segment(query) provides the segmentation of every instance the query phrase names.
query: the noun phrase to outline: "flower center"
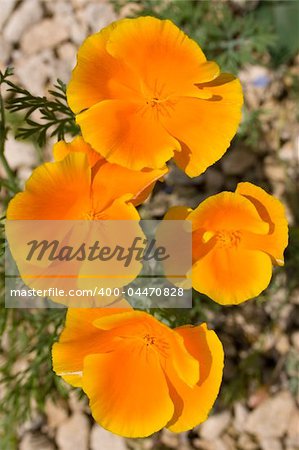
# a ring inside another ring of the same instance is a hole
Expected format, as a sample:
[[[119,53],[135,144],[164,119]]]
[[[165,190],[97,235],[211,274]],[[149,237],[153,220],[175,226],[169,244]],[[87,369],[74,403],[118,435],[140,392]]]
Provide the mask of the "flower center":
[[[218,247],[224,248],[228,248],[237,247],[239,244],[241,238],[241,234],[239,230],[235,231],[221,230],[222,231],[218,231],[215,235],[217,240],[217,243]]]
[[[150,349],[157,351],[160,355],[161,356],[165,358],[168,356],[169,352],[169,343],[163,337],[155,336],[152,334],[148,333],[144,335],[143,336],[143,343],[144,341],[145,348]]]
[[[150,335],[151,334],[145,334],[143,338],[145,342],[146,346],[154,345],[156,341],[156,338],[155,337]]]
[[[152,96],[154,97],[147,97],[145,100],[146,108],[145,106],[145,111],[150,111],[154,113],[157,117],[163,115],[167,115],[169,116],[174,105],[174,102],[168,98],[163,98],[156,96]]]

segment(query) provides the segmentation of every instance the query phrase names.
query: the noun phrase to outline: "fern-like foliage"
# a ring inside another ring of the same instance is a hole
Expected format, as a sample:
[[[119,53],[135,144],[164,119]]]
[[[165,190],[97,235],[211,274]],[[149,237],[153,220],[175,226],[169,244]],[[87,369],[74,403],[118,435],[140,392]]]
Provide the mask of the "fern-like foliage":
[[[24,113],[24,118],[25,126],[21,126],[17,131],[16,138],[22,139],[35,138],[41,148],[46,142],[48,136],[56,136],[58,140],[62,140],[68,134],[75,135],[79,133],[79,128],[75,122],[75,116],[68,106],[66,98],[66,86],[62,81],[58,79],[53,90],[49,90],[50,98],[37,96],[32,95],[29,91],[12,82],[9,77],[5,77],[4,82],[7,86],[7,90],[12,94],[11,98],[7,101],[6,109],[12,113]],[[31,118],[34,113],[39,113],[39,120]],[[9,74],[12,74],[12,70],[10,70]]]

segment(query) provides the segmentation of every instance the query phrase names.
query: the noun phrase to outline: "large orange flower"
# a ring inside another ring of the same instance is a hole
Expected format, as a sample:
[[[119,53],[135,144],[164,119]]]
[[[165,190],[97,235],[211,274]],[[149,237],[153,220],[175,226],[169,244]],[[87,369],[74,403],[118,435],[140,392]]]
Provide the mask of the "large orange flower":
[[[144,201],[157,179],[161,178],[167,171],[165,167],[159,170],[146,170],[139,172],[130,170],[108,162],[95,152],[81,137],[77,137],[71,143],[59,142],[54,146],[54,155],[57,161],[43,164],[35,169],[25,186],[25,191],[17,194],[10,202],[7,212],[7,220],[82,220],[86,219],[139,220],[139,215],[133,205],[137,205]]]
[[[7,212],[6,232],[12,254],[18,266],[19,271],[26,284],[35,289],[47,289],[53,287],[69,290],[74,288],[93,289],[97,286],[102,287],[111,287],[122,286],[137,276],[142,266],[140,262],[134,260],[128,267],[124,267],[122,261],[111,260],[100,265],[99,261],[75,260],[68,262],[49,261],[45,258],[40,261],[27,262],[28,244],[34,240],[41,242],[58,240],[60,248],[67,244],[75,249],[74,245],[85,243],[86,248],[98,241],[114,250],[117,244],[126,249],[135,237],[145,238],[138,223],[140,217],[135,207],[148,196],[156,181],[167,172],[167,168],[137,172],[108,162],[95,152],[80,136],[70,143],[60,142],[53,147],[56,162],[46,163],[35,169],[26,184],[24,192],[19,193],[11,200]],[[81,299],[52,296],[52,300],[72,306],[79,306]],[[87,298],[81,303],[86,306],[104,305],[103,298],[99,296],[99,300]],[[94,224],[99,220],[109,220],[106,227]],[[36,221],[46,221],[42,227]],[[118,220],[126,221],[120,226]],[[101,280],[95,277],[102,275]]]
[[[198,291],[207,295],[220,304],[237,304],[260,294],[269,284],[272,274],[272,264],[283,265],[284,261],[283,253],[288,241],[288,228],[283,205],[275,198],[253,184],[247,182],[238,184],[236,192],[223,192],[206,199],[194,210],[182,207],[172,208],[166,215],[165,219],[186,219],[192,221],[193,237],[193,252],[192,285]]]
[[[67,91],[67,96],[70,107],[77,115],[77,121],[81,128],[84,139],[109,161],[136,170],[144,168],[161,168],[173,155],[177,164],[190,176],[196,176],[203,172],[223,155],[236,132],[240,119],[242,100],[242,94],[239,81],[229,74],[220,74],[220,70],[216,63],[208,61],[199,46],[189,38],[169,20],[161,20],[151,17],[141,17],[136,19],[124,19],[114,23],[86,39],[78,53],[78,62],[73,72]]]
[[[221,343],[214,332],[207,329],[206,323],[199,326],[186,325],[172,330],[147,313],[125,309],[69,309],[67,316],[66,325],[58,343],[53,345],[53,370],[73,386],[82,387],[89,398],[92,413],[96,421],[102,426],[112,432],[127,437],[141,437],[150,435],[165,426],[175,432],[187,430],[205,420],[217,396],[222,378],[223,362],[223,352]]]

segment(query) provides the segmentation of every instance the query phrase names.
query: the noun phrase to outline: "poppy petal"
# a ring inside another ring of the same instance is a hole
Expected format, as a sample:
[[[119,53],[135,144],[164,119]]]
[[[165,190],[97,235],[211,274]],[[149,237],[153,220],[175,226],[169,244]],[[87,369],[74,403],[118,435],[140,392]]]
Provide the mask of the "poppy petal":
[[[88,208],[90,204],[90,189],[91,171],[85,154],[78,153],[74,153],[69,155],[62,161],[51,163],[46,163],[36,168],[27,182],[25,186],[25,191],[17,194],[11,201],[8,207],[7,214],[7,219],[24,220],[38,220],[81,219]]]
[[[192,285],[197,291],[207,295],[215,301],[221,304],[238,304],[244,301],[257,296],[267,287],[271,279],[272,271],[272,267],[271,258],[266,254],[260,251],[248,250],[241,246],[229,248],[220,248],[216,245],[203,257],[194,264],[192,270]]]
[[[142,84],[141,89],[146,97],[160,96],[167,97],[171,95],[189,95],[188,91],[193,83],[207,82],[217,77],[219,73],[219,68],[216,63],[206,62],[206,58],[198,45],[169,20],[162,20],[152,17],[141,17],[133,20],[127,19],[120,21],[111,33],[107,46],[107,51],[115,58],[128,64],[134,72],[139,74]]]
[[[185,220],[192,211],[192,209],[184,206],[176,206],[171,208],[170,208],[165,215],[163,219],[166,220]]]
[[[92,149],[90,145],[85,142],[81,136],[77,136],[70,142],[60,141],[53,145],[53,153],[55,161],[59,161],[65,158],[69,153],[74,152],[79,152],[87,154],[89,164],[92,168],[98,161],[105,162],[104,158],[102,158],[100,154]]]
[[[88,108],[105,99],[130,97],[135,90],[136,80],[133,73],[120,61],[112,57],[106,50],[107,41],[109,40],[111,32],[114,28],[116,24],[112,24],[98,32],[88,37],[79,49],[77,59],[77,64],[72,73],[71,79],[67,89],[67,99],[71,109],[76,113]]]
[[[202,202],[187,218],[192,221],[192,225],[194,232],[198,229],[206,231],[216,232],[220,230],[246,230],[258,233],[265,234],[269,231],[269,226],[267,222],[262,221],[255,207],[247,198],[232,192],[224,192],[211,196]]]
[[[229,146],[231,140],[235,134],[241,118],[242,94],[241,87],[239,81],[232,76],[222,75],[212,82],[199,85],[203,90],[206,88],[214,94],[211,99],[190,98],[184,97],[178,98],[170,115],[161,116],[161,122],[169,132],[173,136],[182,143],[182,152],[175,152],[175,159],[177,164],[181,168],[191,177],[197,176],[204,172],[209,166],[219,160]]]
[[[157,347],[161,351],[162,361],[166,356],[167,352],[171,352],[172,363],[179,377],[187,384],[192,386],[197,383],[199,376],[199,366],[198,361],[193,358],[185,349],[182,338],[152,316],[140,311],[134,311],[123,314],[111,316],[106,316],[95,320],[94,325],[98,327],[102,330],[108,330],[115,329],[116,335],[124,335],[135,326],[135,327],[139,327],[140,324],[148,330],[149,334],[153,334],[157,340]]]
[[[150,170],[134,171],[115,164],[105,163],[97,171],[94,177],[92,185],[93,194],[97,199],[97,203],[100,204],[99,208],[103,208],[113,201],[126,194],[130,194],[130,201],[135,205],[137,205],[144,201],[151,191],[156,181],[168,172],[166,165],[163,169]]]
[[[145,168],[152,168],[159,169],[164,166],[165,162],[171,158],[175,149],[179,150],[180,146],[178,142],[163,129],[154,113],[145,105],[118,100],[107,101],[103,101],[77,116],[77,121],[81,128],[83,136],[91,145],[96,150],[110,162],[121,165],[133,170],[139,170]]]
[[[53,370],[67,382],[75,387],[82,386],[82,375],[84,358],[91,353],[96,353],[101,350],[100,330],[92,324],[96,319],[118,313],[126,313],[131,306],[126,302],[125,303],[118,301],[123,307],[119,308],[70,308],[67,313],[65,327],[60,336],[59,342],[55,343],[52,349]]]
[[[184,340],[184,344],[189,353],[199,362],[201,369],[201,374],[199,382],[193,387],[189,387],[178,378],[174,370],[169,365],[166,370],[171,386],[171,392],[175,407],[175,413],[171,420],[166,426],[173,432],[182,432],[190,429],[204,421],[207,417],[216,399],[220,386],[222,378],[224,355],[222,345],[216,334],[212,331],[207,329],[206,323],[199,326],[185,326],[174,329]]]
[[[161,429],[173,415],[174,407],[169,395],[167,382],[161,367],[159,357],[155,350],[143,345],[136,340],[123,339],[118,348],[111,352],[87,356],[84,361],[83,389],[90,399],[90,407],[94,418],[104,428],[116,434],[127,437],[140,437],[147,436]],[[121,363],[121,373],[118,371]]]
[[[259,187],[247,182],[239,183],[236,190],[237,193],[245,197],[254,205],[262,220],[269,224],[269,233],[267,237],[261,236],[246,236],[247,241],[246,245],[251,248],[257,248],[266,252],[274,258],[277,264],[283,265],[284,259],[283,253],[288,243],[288,226],[286,218],[285,209],[282,203],[277,199]]]

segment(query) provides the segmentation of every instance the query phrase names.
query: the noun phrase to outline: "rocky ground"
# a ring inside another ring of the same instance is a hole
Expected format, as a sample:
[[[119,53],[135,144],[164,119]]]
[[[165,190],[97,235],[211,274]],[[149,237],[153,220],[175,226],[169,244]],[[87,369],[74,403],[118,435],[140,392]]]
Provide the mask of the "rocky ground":
[[[299,444],[299,330],[299,288],[290,290],[288,274],[280,271],[267,295],[238,307],[205,311],[209,325],[217,331],[224,345],[227,359],[222,390],[213,413],[206,422],[189,433],[177,435],[164,430],[151,438],[139,440],[124,440],[105,431],[93,422],[86,402],[77,399],[72,391],[68,402],[61,401],[57,404],[47,401],[45,414],[37,416],[23,425],[19,431],[20,450],[106,450],[145,449],[258,450],[299,450]],[[183,204],[193,207],[206,197],[225,189],[234,190],[238,181],[251,181],[269,189],[286,204],[290,223],[295,224],[298,201],[295,187],[299,180],[299,128],[297,122],[298,112],[295,98],[290,94],[294,77],[299,76],[299,54],[290,65],[274,72],[261,66],[247,66],[239,75],[244,87],[247,111],[262,110],[252,131],[252,137],[257,135],[255,144],[237,138],[226,156],[199,178],[190,180],[176,168],[167,176],[165,184],[157,187],[152,198],[140,209],[144,218],[161,217],[169,206]],[[113,7],[105,0],[42,1],[38,0],[0,0],[0,70],[9,65],[15,67],[15,79],[34,94],[43,95],[58,77],[67,83],[75,61],[76,49],[87,35],[106,25],[116,18]],[[7,159],[20,180],[26,180],[37,163],[37,152],[31,143],[17,141],[10,135],[6,149]]]

